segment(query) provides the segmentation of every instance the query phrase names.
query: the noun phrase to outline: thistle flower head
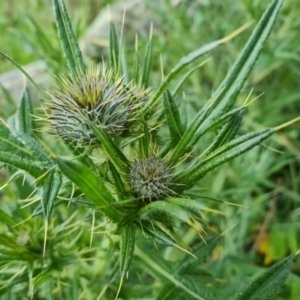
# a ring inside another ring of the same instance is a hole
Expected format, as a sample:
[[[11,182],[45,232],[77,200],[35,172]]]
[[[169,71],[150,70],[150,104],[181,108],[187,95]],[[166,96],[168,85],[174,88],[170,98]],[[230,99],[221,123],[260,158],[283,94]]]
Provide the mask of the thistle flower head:
[[[79,73],[75,79],[69,79],[65,77],[60,77],[61,87],[55,91],[51,93],[52,98],[51,109],[53,113],[51,117],[52,125],[56,130],[59,136],[66,142],[74,144],[77,146],[97,144],[98,141],[89,126],[87,120],[92,121],[107,132],[110,136],[116,136],[120,135],[127,129],[129,124],[134,118],[138,108],[141,104],[144,97],[144,92],[136,92],[136,89],[130,85],[125,85],[122,77],[115,78],[113,71],[103,67],[91,68],[84,73]]]
[[[141,199],[152,200],[156,200],[165,196],[173,192],[170,188],[172,184],[172,169],[168,167],[167,163],[163,160],[160,159],[153,156],[142,159],[137,159],[131,164],[128,177],[132,188]]]

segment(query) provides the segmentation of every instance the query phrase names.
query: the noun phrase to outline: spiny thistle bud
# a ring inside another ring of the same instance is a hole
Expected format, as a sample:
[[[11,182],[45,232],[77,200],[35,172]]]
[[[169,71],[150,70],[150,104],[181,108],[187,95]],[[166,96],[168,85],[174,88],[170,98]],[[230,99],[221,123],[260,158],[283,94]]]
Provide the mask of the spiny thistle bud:
[[[130,167],[129,176],[129,180],[131,184],[132,189],[136,192],[139,198],[149,200],[156,200],[161,198],[167,195],[172,193],[170,188],[172,184],[172,169],[168,167],[165,161],[159,159],[151,155],[150,157],[142,159],[138,159],[133,162]]]
[[[112,71],[103,67],[100,75],[100,67],[91,68],[83,74],[79,73],[75,79],[69,79],[60,76],[61,88],[51,93],[52,98],[51,109],[53,114],[50,118],[53,126],[56,130],[58,134],[65,142],[74,144],[77,146],[90,145],[99,143],[89,126],[87,120],[92,121],[112,136],[117,136],[123,133],[128,127],[129,122],[134,119],[137,109],[142,103],[144,96],[144,92],[136,92],[136,88],[129,85],[125,85],[122,77],[115,78]]]

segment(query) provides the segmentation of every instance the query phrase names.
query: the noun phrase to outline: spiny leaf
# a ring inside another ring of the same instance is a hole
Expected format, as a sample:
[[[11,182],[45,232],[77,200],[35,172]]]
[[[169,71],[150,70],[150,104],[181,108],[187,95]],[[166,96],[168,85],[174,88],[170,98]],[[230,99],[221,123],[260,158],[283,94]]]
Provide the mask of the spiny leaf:
[[[77,185],[80,190],[84,193],[86,197],[93,201],[98,207],[102,209],[103,213],[109,217],[113,222],[117,222],[120,218],[120,213],[113,207],[109,205],[116,202],[116,201],[110,193],[102,181],[90,170],[85,166],[79,163],[65,160],[58,158],[57,157],[56,161],[59,167],[64,174],[73,182]]]
[[[167,199],[168,202],[176,205],[187,209],[198,210],[205,210],[205,206],[206,207],[204,204],[200,203],[195,200],[183,198],[176,198],[172,197]]]
[[[191,125],[185,132],[180,140],[177,145],[172,152],[170,157],[169,162],[171,165],[176,163],[180,158],[187,150],[187,148],[189,144],[195,133],[204,120],[208,113],[208,109],[207,111],[202,112],[196,116],[193,123]]]
[[[171,283],[172,283],[176,286],[184,291],[190,299],[204,300],[206,299],[202,297],[193,291],[189,286],[182,282],[172,274],[168,272],[164,269],[145,253],[137,247],[135,247],[135,255],[139,257],[142,261],[156,272],[160,274]]]
[[[52,158],[50,156],[42,146],[42,145],[38,143],[35,139],[22,132],[14,130],[11,130],[12,135],[25,147],[30,151],[32,156],[41,161],[50,168],[54,165]]]
[[[208,172],[223,163],[228,161],[237,156],[249,150],[263,141],[274,133],[274,129],[269,128],[261,131],[255,132],[248,134],[242,136],[226,144],[218,149],[212,153],[208,157],[201,161],[195,164],[188,169],[178,174],[173,180],[181,185],[181,189],[186,188],[182,185],[192,186]]]
[[[108,134],[103,130],[99,128],[93,123],[89,121],[88,122],[88,123],[93,132],[97,138],[98,138],[102,145],[106,153],[106,154],[110,160],[116,168],[119,171],[126,174],[129,163],[127,159],[123,153],[118,147]]]
[[[143,134],[139,139],[139,157],[143,158],[147,158],[149,155],[149,146],[151,143],[151,137],[150,132],[148,126],[149,125],[145,122],[143,122]]]
[[[175,204],[164,201],[154,201],[140,209],[139,214],[140,218],[142,219],[146,219],[149,214],[157,212],[162,212],[167,214],[175,218],[182,220],[183,222],[187,222],[189,221],[189,217],[187,212]]]
[[[110,161],[108,165],[111,172],[112,177],[114,186],[117,192],[119,199],[123,200],[127,193],[125,189],[126,184],[123,182],[120,175],[113,164]]]
[[[274,296],[284,283],[288,276],[292,267],[295,255],[291,255],[278,262],[268,269],[261,275],[257,278],[252,281],[247,288],[240,292],[238,294],[233,300],[265,300],[270,299]]]
[[[85,197],[76,197],[71,199],[71,203],[77,205],[85,207],[91,208],[95,210],[97,209],[97,207],[94,202],[90,200]]]
[[[83,61],[82,56],[71,25],[65,5],[63,0],[52,0],[58,32],[61,44],[68,66],[70,72],[75,79],[79,70],[82,73],[87,69]]]
[[[233,140],[237,133],[240,128],[244,113],[244,109],[241,109],[241,110],[234,114],[234,116],[225,124],[216,137],[214,142],[213,143],[212,147],[210,147],[209,151],[206,152],[206,156],[207,156],[216,149],[227,142]]]
[[[156,300],[173,300],[186,299],[181,297],[183,292],[173,284],[169,283],[166,283],[161,290],[159,294],[156,298]]]
[[[28,90],[26,86],[23,92],[23,93],[18,110],[18,119],[17,117],[18,123],[17,121],[18,126],[17,130],[22,132],[30,136],[31,136],[34,128],[33,119],[32,117],[33,113],[33,109],[30,95]]]
[[[176,245],[176,239],[172,236],[171,236],[165,231],[164,231],[159,227],[154,224],[147,221],[142,221],[144,222],[140,223],[142,232],[146,235],[147,238],[153,241],[166,246],[171,246],[175,247]]]
[[[247,43],[243,49],[240,55],[223,81],[203,108],[204,111],[213,103],[214,108],[195,136],[191,145],[192,146],[196,143],[203,132],[205,132],[212,122],[231,109],[242,87],[254,65],[271,31],[276,18],[284,0],[273,0],[263,15],[256,27]]]
[[[168,90],[164,93],[163,101],[165,114],[168,123],[169,131],[170,129],[170,134],[172,141],[173,144],[177,143],[180,139],[182,135],[181,126],[180,114],[177,106],[172,96]]]
[[[172,93],[171,93],[174,98],[178,93],[180,89],[182,86],[191,75],[192,74],[197,70],[199,69],[199,65],[189,70],[182,76],[174,89],[173,89]]]
[[[238,34],[243,30],[249,26],[247,25],[242,27],[223,39],[218,40],[205,45],[202,47],[190,53],[186,56],[182,58],[179,62],[171,71],[165,78],[153,96],[146,104],[143,108],[141,112],[142,115],[147,113],[159,100],[169,85],[172,80],[176,77],[176,75],[188,65],[200,57],[206,54],[214,49],[220,45],[227,42]]]
[[[44,215],[45,219],[49,220],[51,215],[54,204],[54,202],[57,196],[61,186],[62,182],[62,180],[60,172],[50,172],[47,176],[46,180],[43,183],[41,189],[42,187],[42,197],[41,201]]]
[[[194,267],[198,266],[205,261],[220,241],[220,236],[215,236],[204,242],[202,242],[197,245],[193,247],[192,252],[197,258],[197,259],[194,258],[189,255],[185,255],[177,264],[175,270],[173,271],[180,274],[184,274],[187,272],[191,271]]]
[[[129,268],[130,264],[133,254],[135,243],[135,227],[132,223],[122,228],[120,238],[120,253],[121,251],[120,259],[121,277],[123,278],[126,274]]]
[[[7,127],[0,124],[0,161],[10,165],[21,169],[26,171],[30,174],[36,178],[40,176],[48,170],[51,164],[49,158],[44,159],[44,153],[41,153],[39,150],[35,151],[36,141],[33,142],[33,139],[20,132],[16,132],[12,133]],[[20,142],[21,140],[25,143],[23,139],[31,141],[25,145]]]

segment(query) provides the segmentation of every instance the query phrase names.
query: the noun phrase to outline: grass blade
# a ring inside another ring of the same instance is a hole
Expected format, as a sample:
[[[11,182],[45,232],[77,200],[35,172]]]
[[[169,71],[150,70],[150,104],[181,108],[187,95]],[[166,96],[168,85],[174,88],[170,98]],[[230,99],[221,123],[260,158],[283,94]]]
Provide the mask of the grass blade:
[[[111,21],[110,23],[109,42],[110,63],[115,73],[118,73],[120,69],[120,59],[119,48],[118,39],[115,28],[114,24]]]
[[[142,76],[141,81],[141,85],[145,88],[147,88],[149,83],[150,76],[152,65],[152,54],[153,50],[152,39],[152,27],[151,27],[149,40],[147,44],[144,60]]]
[[[33,85],[43,96],[43,97],[47,98],[48,96],[36,83],[28,73],[15,61],[10,57],[1,51],[0,50],[0,54],[10,61],[13,65],[19,69],[25,76]]]

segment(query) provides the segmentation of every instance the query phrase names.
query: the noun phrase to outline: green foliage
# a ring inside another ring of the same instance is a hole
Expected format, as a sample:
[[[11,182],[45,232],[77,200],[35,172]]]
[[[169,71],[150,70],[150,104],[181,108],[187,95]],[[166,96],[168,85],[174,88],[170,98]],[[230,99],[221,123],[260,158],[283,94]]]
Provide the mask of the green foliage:
[[[49,55],[47,61],[59,86],[45,93],[16,61],[0,52],[29,79],[45,99],[46,107],[44,115],[33,108],[32,97],[25,87],[16,113],[0,124],[0,165],[10,177],[3,186],[6,196],[17,200],[17,192],[11,190],[11,182],[15,182],[18,192],[26,194],[26,198],[8,206],[8,210],[1,210],[0,237],[0,295],[13,299],[12,294],[18,290],[25,296],[64,299],[111,299],[115,297],[133,299],[148,296],[154,299],[270,299],[278,296],[292,268],[296,254],[284,258],[288,251],[294,254],[297,250],[296,232],[291,232],[288,239],[290,249],[276,253],[264,248],[265,231],[247,246],[246,230],[250,209],[245,212],[251,201],[245,195],[258,193],[258,183],[252,191],[239,177],[240,189],[234,188],[235,177],[243,176],[239,168],[255,173],[250,178],[269,188],[274,186],[269,176],[290,163],[283,160],[279,165],[269,158],[255,170],[255,159],[250,156],[262,150],[257,146],[294,121],[264,129],[257,125],[243,127],[249,123],[248,108],[253,102],[249,95],[242,105],[243,88],[272,30],[283,0],[273,0],[261,17],[247,43],[223,80],[216,79],[211,96],[202,106],[186,99],[193,95],[180,96],[181,89],[192,82],[199,66],[193,66],[194,62],[213,51],[221,51],[219,46],[231,47],[231,39],[243,31],[248,25],[241,27],[225,37],[209,43],[186,55],[160,79],[155,78],[156,46],[152,26],[148,40],[142,45],[144,55],[141,61],[137,35],[134,53],[130,55],[125,52],[122,27],[120,39],[114,25],[110,22],[108,62],[101,61],[94,69],[86,67],[63,0],[52,0],[58,35],[69,73],[55,61],[57,55]],[[256,254],[265,250],[265,264],[272,262],[279,260],[241,289],[238,281],[250,276],[263,265]],[[43,51],[55,51],[51,41],[38,23],[31,19],[32,25],[36,30]],[[184,18],[168,2],[170,15],[175,14],[174,23],[180,30],[185,30]],[[211,191],[221,195],[198,192],[210,182]],[[233,263],[234,259],[244,255],[247,268],[243,268],[241,262]],[[132,69],[128,68],[127,61],[133,61]],[[46,125],[37,123],[40,119],[46,120]],[[24,175],[23,184],[17,181]],[[223,175],[228,169],[233,174]],[[273,198],[279,198],[277,189]],[[38,133],[46,128],[48,133]],[[104,233],[106,238],[97,238]],[[292,196],[299,200],[296,192]],[[200,95],[195,87],[194,94]],[[295,174],[298,170],[290,167]]]

